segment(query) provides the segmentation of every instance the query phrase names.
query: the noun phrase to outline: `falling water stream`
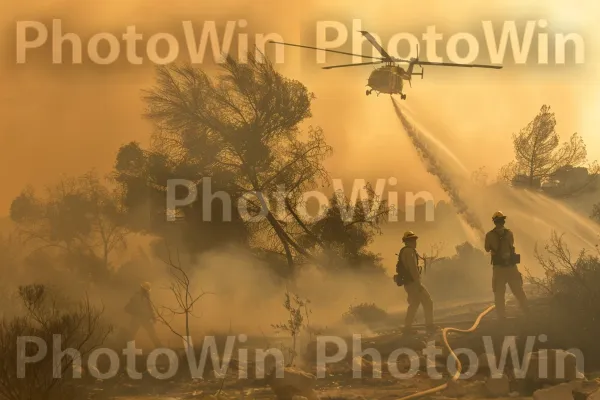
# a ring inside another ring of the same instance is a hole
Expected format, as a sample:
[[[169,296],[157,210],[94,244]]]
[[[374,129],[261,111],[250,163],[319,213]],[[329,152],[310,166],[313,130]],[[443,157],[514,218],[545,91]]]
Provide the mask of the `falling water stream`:
[[[394,110],[404,130],[408,136],[428,172],[436,177],[441,187],[447,194],[458,213],[464,233],[468,241],[477,247],[482,248],[484,232],[491,228],[491,216],[494,211],[501,210],[508,216],[507,224],[515,233],[517,243],[525,260],[533,261],[533,251],[535,246],[548,241],[553,231],[563,236],[564,241],[571,249],[573,256],[581,249],[593,250],[595,245],[599,243],[600,226],[586,216],[590,210],[582,210],[583,214],[577,212],[566,205],[541,193],[522,189],[515,189],[502,184],[482,187],[472,182],[467,169],[453,153],[453,152],[431,133],[416,123],[416,117],[399,105],[392,99]],[[484,227],[482,221],[489,225]]]
[[[461,196],[457,186],[450,175],[449,167],[442,165],[440,157],[435,154],[434,146],[445,151],[445,153],[450,155],[450,158],[460,164],[465,173],[466,169],[448,148],[438,141],[428,140],[426,135],[419,129],[409,121],[393,98],[392,99],[393,105],[396,113],[403,126],[426,168],[428,172],[437,178],[442,188],[450,198],[451,202],[456,208],[462,220],[465,222],[481,236],[483,236],[484,232],[481,222],[477,216],[469,210],[469,208]]]

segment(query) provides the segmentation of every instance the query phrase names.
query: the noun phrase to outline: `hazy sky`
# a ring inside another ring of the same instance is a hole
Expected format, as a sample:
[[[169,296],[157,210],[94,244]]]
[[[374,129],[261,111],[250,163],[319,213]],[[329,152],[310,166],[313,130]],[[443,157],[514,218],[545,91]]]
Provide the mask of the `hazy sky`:
[[[600,159],[600,141],[597,130],[600,120],[600,69],[597,64],[600,41],[592,26],[600,16],[600,5],[594,1],[530,1],[472,1],[421,1],[417,4],[397,1],[231,1],[188,1],[164,2],[156,0],[10,1],[0,4],[1,49],[3,61],[0,68],[1,102],[0,164],[4,180],[0,201],[0,215],[6,215],[12,199],[28,184],[40,187],[53,182],[62,174],[79,174],[96,167],[101,172],[109,172],[119,146],[133,140],[147,143],[152,128],[139,117],[143,110],[139,91],[152,84],[153,72],[149,61],[143,66],[128,67],[122,60],[118,65],[95,66],[85,57],[81,66],[52,65],[51,35],[45,48],[30,51],[26,65],[16,65],[16,21],[32,20],[49,24],[52,18],[62,18],[63,32],[77,32],[85,42],[91,35],[101,32],[124,33],[127,26],[134,25],[147,36],[159,32],[169,32],[183,38],[181,21],[192,21],[199,35],[204,21],[247,20],[247,27],[239,32],[278,33],[288,42],[314,42],[317,21],[328,20],[349,24],[354,19],[361,19],[362,28],[377,34],[386,42],[396,33],[409,32],[419,36],[432,24],[448,35],[465,31],[479,37],[481,54],[486,54],[481,22],[488,19],[500,27],[505,20],[520,21],[546,19],[549,27],[542,32],[578,33],[585,39],[585,65],[577,67],[570,66],[508,65],[501,71],[426,67],[424,80],[416,79],[405,103],[428,129],[442,139],[470,170],[486,165],[492,174],[512,157],[510,135],[528,123],[545,102],[556,111],[559,133],[565,136],[579,131],[588,145],[589,159]],[[329,162],[333,177],[365,178],[394,176],[413,189],[436,191],[435,182],[424,170],[395,118],[388,96],[364,96],[365,84],[372,66],[365,66],[334,70],[321,70],[310,50],[286,48],[282,72],[305,83],[316,96],[311,124],[322,126],[336,153]],[[351,63],[351,57],[334,55],[326,57],[329,64]],[[426,49],[421,49],[421,59],[427,57]],[[364,54],[370,54],[370,48],[364,45]],[[573,55],[567,51],[567,59],[573,61]],[[344,50],[352,50],[349,41]]]

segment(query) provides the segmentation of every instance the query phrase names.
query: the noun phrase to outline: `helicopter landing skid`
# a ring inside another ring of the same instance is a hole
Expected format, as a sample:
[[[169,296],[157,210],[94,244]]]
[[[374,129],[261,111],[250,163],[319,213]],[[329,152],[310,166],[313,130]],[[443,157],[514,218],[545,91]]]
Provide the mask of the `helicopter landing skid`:
[[[365,93],[368,96],[372,94],[373,89],[367,89]],[[407,96],[406,95],[406,94],[399,93],[402,100],[405,100]],[[378,96],[382,93],[380,92],[376,92],[376,95]],[[392,96],[392,94],[389,95]]]

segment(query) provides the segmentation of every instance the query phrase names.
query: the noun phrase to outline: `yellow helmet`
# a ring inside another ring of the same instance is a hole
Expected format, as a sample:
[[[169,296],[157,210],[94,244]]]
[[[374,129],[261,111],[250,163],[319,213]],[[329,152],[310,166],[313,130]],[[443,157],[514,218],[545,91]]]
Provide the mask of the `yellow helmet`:
[[[151,284],[148,282],[144,282],[140,285],[141,287],[141,288],[147,292],[150,292],[151,288]]]
[[[492,220],[499,219],[505,219],[506,217],[501,211],[497,211],[493,214],[492,219]]]
[[[406,231],[403,236],[402,239],[404,241],[405,241],[413,239],[418,239],[418,237],[414,232],[410,231]]]

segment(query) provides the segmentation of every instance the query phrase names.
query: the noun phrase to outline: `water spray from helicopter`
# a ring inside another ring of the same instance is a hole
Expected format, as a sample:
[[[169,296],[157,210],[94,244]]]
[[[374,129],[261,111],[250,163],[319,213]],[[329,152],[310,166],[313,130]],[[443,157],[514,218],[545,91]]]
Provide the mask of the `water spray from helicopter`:
[[[437,178],[442,188],[448,195],[452,203],[456,208],[459,215],[464,221],[480,235],[483,236],[484,232],[481,222],[477,216],[469,210],[469,208],[461,197],[458,189],[445,169],[437,160],[437,158],[429,147],[427,142],[424,138],[422,133],[411,124],[403,113],[399,106],[393,98],[391,98],[394,109],[397,116],[424,164],[428,172]]]
[[[417,119],[413,112],[407,104],[402,104],[402,113],[406,118],[411,120],[411,124],[414,128],[413,130],[418,132],[422,137],[442,151],[449,159],[457,168],[459,174],[465,176],[470,173],[468,169],[456,155],[443,143],[426,129],[418,123]]]
[[[334,50],[280,42],[269,42],[277,44],[360,57],[369,61],[364,63],[327,66],[322,69],[333,69],[358,66],[381,65],[371,72],[368,79],[366,94],[390,94],[396,115],[429,173],[435,176],[457,210],[459,220],[468,241],[479,248],[483,241],[484,229],[481,222],[494,211],[501,209],[517,217],[511,225],[518,237],[521,246],[530,248],[559,227],[564,233],[568,233],[566,241],[587,248],[598,240],[597,226],[558,202],[538,193],[522,192],[506,185],[495,185],[483,187],[474,184],[469,178],[468,170],[456,156],[434,135],[416,124],[417,118],[408,110],[400,106],[392,96],[397,95],[404,101],[407,97],[404,91],[405,83],[411,84],[413,76],[423,76],[423,65],[435,66],[501,69],[500,65],[463,64],[421,61],[418,56],[407,60],[391,57],[368,31],[360,32],[381,55],[380,57],[362,55]],[[399,66],[402,62],[409,65],[406,69]],[[415,67],[420,67],[420,71],[415,71]]]

